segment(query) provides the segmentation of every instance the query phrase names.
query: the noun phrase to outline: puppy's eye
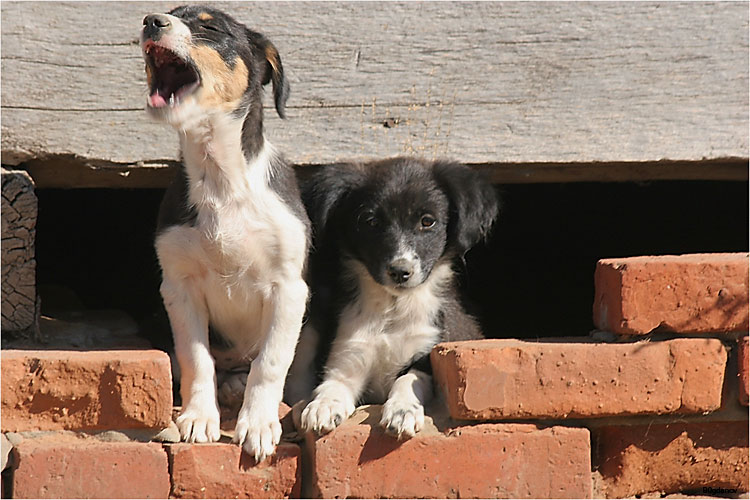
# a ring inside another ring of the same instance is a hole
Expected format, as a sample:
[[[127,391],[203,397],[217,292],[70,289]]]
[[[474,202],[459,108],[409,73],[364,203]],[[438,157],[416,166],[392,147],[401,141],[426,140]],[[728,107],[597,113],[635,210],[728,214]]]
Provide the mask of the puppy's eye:
[[[210,25],[205,24],[200,26],[202,29],[215,32],[220,32],[222,31],[215,27]]]
[[[368,215],[365,219],[366,224],[371,227],[378,227],[380,223],[379,219],[376,216],[372,215]]]
[[[435,225],[436,221],[436,220],[433,216],[429,214],[424,214],[426,215],[423,215],[420,221],[421,227],[423,229],[427,229],[431,228]]]

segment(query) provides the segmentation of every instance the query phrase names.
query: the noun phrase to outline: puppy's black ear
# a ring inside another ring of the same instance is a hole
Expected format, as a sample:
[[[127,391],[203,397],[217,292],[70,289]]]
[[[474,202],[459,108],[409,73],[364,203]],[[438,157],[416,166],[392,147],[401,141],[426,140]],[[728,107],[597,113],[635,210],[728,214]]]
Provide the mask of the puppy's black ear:
[[[272,81],[273,87],[274,101],[277,112],[281,118],[285,118],[285,107],[290,91],[290,87],[288,81],[285,76],[282,63],[277,49],[270,41],[261,34],[247,29],[247,34],[251,44],[256,47],[257,51],[256,57],[259,59],[262,70],[262,77],[261,82],[263,86]]]
[[[303,200],[316,233],[316,238],[321,238],[332,224],[333,214],[340,205],[343,199],[354,189],[361,185],[365,175],[351,164],[334,164],[323,167],[304,182],[302,192]]]
[[[433,170],[436,180],[441,188],[448,196],[450,203],[450,219],[448,225],[448,245],[461,257],[475,244],[487,237],[494,222],[499,212],[499,202],[495,189],[482,175],[465,166],[450,162],[435,162]]]

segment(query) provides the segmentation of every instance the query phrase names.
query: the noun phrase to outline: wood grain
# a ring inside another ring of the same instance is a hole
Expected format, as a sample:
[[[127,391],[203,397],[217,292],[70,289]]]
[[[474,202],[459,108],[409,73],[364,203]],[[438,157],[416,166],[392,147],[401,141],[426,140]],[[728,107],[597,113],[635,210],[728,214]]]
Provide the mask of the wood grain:
[[[563,180],[601,180],[629,175],[606,170],[638,165],[637,178],[664,176],[663,161],[671,162],[670,178],[747,178],[748,138],[748,11],[746,3],[582,3],[484,2],[438,3],[282,2],[278,3],[216,3],[239,20],[267,35],[277,45],[292,87],[287,120],[281,121],[272,111],[270,91],[266,96],[266,136],[294,163],[302,166],[403,154],[453,158],[490,169],[499,181],[548,182],[547,169],[532,168],[532,177],[518,175],[515,170],[541,164],[586,166],[586,176],[562,174]],[[143,110],[146,96],[143,66],[137,39],[143,15],[175,6],[164,2],[70,3],[2,2],[2,162],[16,166],[32,160],[45,174],[40,187],[68,184],[67,173],[77,167],[82,185],[128,186],[135,182],[158,187],[165,177],[156,171],[178,160],[177,134],[166,126],[150,122]],[[131,176],[111,175],[112,169],[128,170]],[[134,173],[150,167],[144,175]]]

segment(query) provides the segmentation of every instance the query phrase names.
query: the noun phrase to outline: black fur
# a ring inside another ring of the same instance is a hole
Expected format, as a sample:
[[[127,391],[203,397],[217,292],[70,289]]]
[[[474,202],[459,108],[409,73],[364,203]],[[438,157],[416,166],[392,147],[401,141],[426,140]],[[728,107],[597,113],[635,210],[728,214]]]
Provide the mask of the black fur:
[[[180,164],[177,174],[167,189],[161,202],[158,214],[156,231],[157,235],[167,228],[176,225],[184,225],[193,226],[198,212],[188,203],[188,180],[184,167]]]
[[[444,162],[437,162],[432,169],[436,180],[451,202],[451,212],[448,230],[448,238],[451,248],[460,258],[473,246],[486,238],[499,211],[498,199],[494,188],[488,183],[479,181],[481,175],[456,163]]]
[[[467,250],[486,237],[499,211],[498,201],[494,188],[477,173],[456,163],[427,161],[408,158],[397,158],[366,164],[338,164],[324,167],[307,180],[303,188],[303,198],[313,224],[313,248],[309,263],[309,275],[312,293],[308,319],[320,336],[316,367],[320,376],[337,329],[341,310],[357,298],[357,285],[346,271],[345,259],[355,259],[365,264],[374,280],[386,286],[387,278],[383,277],[383,265],[393,253],[398,238],[408,238],[426,269],[430,272],[436,264],[462,259]],[[476,321],[465,312],[458,287],[454,282],[444,296],[440,312],[434,320],[442,332],[441,341],[464,340],[482,338],[481,331]],[[428,231],[413,230],[426,212],[435,218],[435,225]],[[429,373],[429,359],[420,354],[402,373],[413,367]],[[378,218],[376,228],[367,223],[370,217]]]
[[[306,236],[308,240],[306,248],[310,248],[311,225],[305,208],[301,199],[301,195],[296,175],[292,168],[279,156],[272,158],[271,173],[269,180],[269,186],[291,210],[294,215],[305,225]]]

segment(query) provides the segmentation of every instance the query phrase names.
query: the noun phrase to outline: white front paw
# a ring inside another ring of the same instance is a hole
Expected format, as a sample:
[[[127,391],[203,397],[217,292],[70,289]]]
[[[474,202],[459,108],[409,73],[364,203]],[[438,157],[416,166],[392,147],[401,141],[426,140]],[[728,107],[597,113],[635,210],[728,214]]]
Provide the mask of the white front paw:
[[[404,400],[400,398],[392,397],[387,400],[383,407],[382,417],[380,423],[387,433],[396,436],[400,439],[404,439],[413,437],[424,427],[424,408],[419,402],[410,400]]]
[[[308,431],[312,431],[319,435],[325,434],[330,432],[339,425],[354,412],[355,408],[353,402],[339,398],[335,398],[319,396],[309,403],[302,413],[301,420],[303,430]]]
[[[249,406],[243,404],[238,416],[233,442],[240,444],[246,453],[254,457],[257,462],[261,462],[267,457],[273,455],[275,449],[281,438],[282,430],[278,415],[278,404],[273,408],[264,408],[259,405]]]
[[[193,404],[186,407],[176,419],[176,423],[183,441],[194,443],[214,442],[219,440],[220,436],[220,421],[219,412],[216,403],[203,405]]]

